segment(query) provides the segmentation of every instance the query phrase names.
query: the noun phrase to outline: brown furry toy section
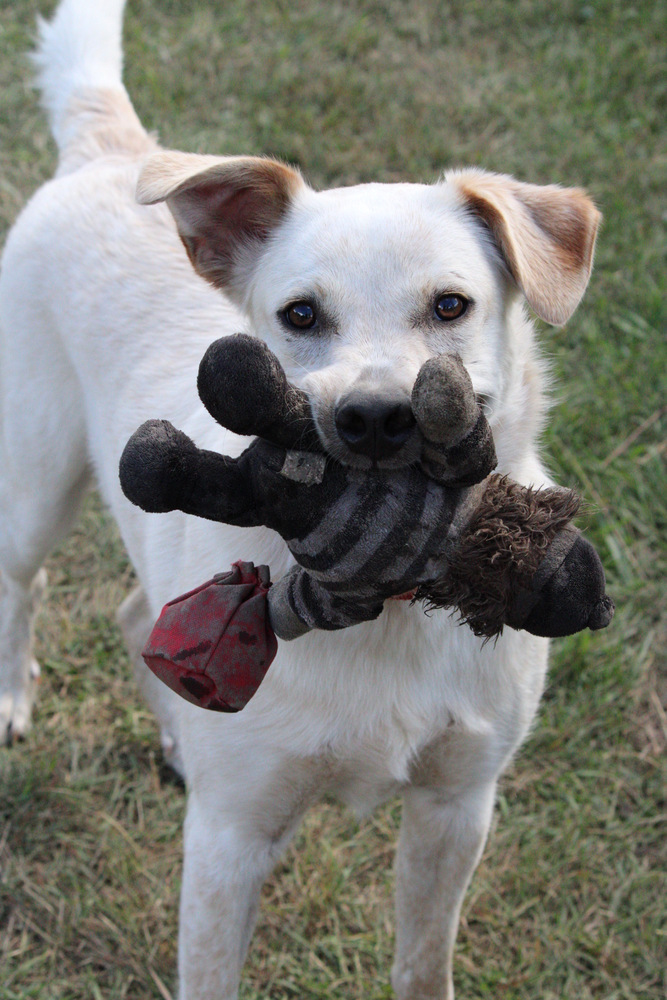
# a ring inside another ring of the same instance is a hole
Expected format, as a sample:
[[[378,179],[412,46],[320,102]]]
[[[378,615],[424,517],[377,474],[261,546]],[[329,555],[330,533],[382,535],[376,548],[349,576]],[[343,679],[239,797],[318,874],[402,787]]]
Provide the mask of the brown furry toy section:
[[[457,608],[463,624],[467,624],[476,636],[490,638],[501,635],[504,623],[522,628],[518,609],[529,600],[535,576],[556,536],[566,528],[579,510],[582,501],[572,490],[557,488],[532,489],[524,487],[504,476],[494,474],[487,479],[487,487],[451,552],[447,554],[447,571],[441,577],[418,588],[414,600],[424,600],[429,608]]]

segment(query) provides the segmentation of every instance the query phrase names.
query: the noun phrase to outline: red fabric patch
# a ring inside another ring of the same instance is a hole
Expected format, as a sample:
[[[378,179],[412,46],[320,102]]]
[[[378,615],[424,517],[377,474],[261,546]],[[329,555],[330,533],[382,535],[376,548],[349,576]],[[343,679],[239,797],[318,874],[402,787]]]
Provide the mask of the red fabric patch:
[[[193,704],[215,711],[236,712],[243,708],[256,692],[277,652],[277,640],[269,623],[267,597],[270,586],[268,567],[238,561],[229,573],[219,575],[165,605],[153,629],[142,654],[148,666],[168,687]]]
[[[417,590],[413,590],[403,594],[397,595],[393,595],[387,599],[391,600],[410,601],[414,599]]]

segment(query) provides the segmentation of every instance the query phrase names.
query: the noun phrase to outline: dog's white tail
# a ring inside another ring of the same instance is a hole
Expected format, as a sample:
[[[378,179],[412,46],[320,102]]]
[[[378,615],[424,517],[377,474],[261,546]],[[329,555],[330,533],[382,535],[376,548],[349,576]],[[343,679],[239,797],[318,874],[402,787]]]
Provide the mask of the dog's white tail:
[[[61,171],[73,169],[94,157],[116,152],[139,153],[153,145],[136,116],[122,82],[122,25],[125,0],[62,0],[51,22],[39,21],[39,43],[34,56],[43,103],[49,115],[51,128],[61,154]]]

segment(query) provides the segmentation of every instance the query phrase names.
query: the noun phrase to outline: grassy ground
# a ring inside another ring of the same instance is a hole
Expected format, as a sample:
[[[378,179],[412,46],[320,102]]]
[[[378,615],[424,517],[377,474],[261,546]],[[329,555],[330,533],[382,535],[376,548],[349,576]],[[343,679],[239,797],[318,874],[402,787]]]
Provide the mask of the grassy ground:
[[[666,717],[666,557],[664,222],[665,147],[658,130],[664,118],[664,10],[659,0],[565,0],[557,5],[541,0],[356,0],[350,2],[130,0],[126,34],[128,85],[141,116],[171,146],[211,152],[268,152],[298,163],[314,184],[434,178],[443,167],[472,162],[534,181],[584,184],[605,213],[595,273],[584,305],[564,330],[544,329],[542,340],[561,383],[545,449],[560,482],[580,485],[595,508],[588,527],[603,556],[619,609],[608,634],[578,636],[555,644],[551,681],[534,734],[503,781],[493,833],[465,903],[455,975],[460,998],[636,1000],[665,997],[667,881],[664,834]],[[24,745],[0,753],[0,1000],[172,997],[183,793],[161,764],[155,725],[136,693],[112,614],[132,579],[117,535],[93,497],[75,534],[50,562],[51,602],[40,620],[38,646],[44,669],[36,728]],[[392,804],[361,825],[332,803],[315,811],[265,891],[263,911],[248,963],[242,998],[387,998],[392,937],[391,866],[400,808]],[[35,13],[33,0],[0,0],[0,238],[32,190],[53,170],[54,151],[33,93],[23,53],[30,45]]]

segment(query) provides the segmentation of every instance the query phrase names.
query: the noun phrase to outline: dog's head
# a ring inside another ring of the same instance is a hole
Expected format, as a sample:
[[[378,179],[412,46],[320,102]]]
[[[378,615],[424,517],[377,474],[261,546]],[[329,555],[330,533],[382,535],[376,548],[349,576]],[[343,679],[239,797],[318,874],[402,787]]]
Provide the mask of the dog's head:
[[[522,313],[522,295],[538,316],[553,324],[563,324],[576,308],[589,279],[599,213],[582,190],[519,183],[511,178],[475,170],[452,172],[437,184],[372,184],[317,192],[308,187],[297,172],[275,161],[249,157],[218,158],[166,152],[151,157],[140,176],[138,196],[143,204],[167,200],[190,259],[198,273],[232,297],[245,310],[257,335],[263,337],[279,357],[290,379],[308,392],[322,441],[329,452],[347,464],[398,466],[414,461],[420,446],[409,402],[416,374],[428,357],[444,352],[457,352],[470,372],[476,392],[488,401],[491,417],[501,422],[509,397],[515,410],[528,403],[533,362],[530,327]],[[533,414],[531,434],[540,422]]]

